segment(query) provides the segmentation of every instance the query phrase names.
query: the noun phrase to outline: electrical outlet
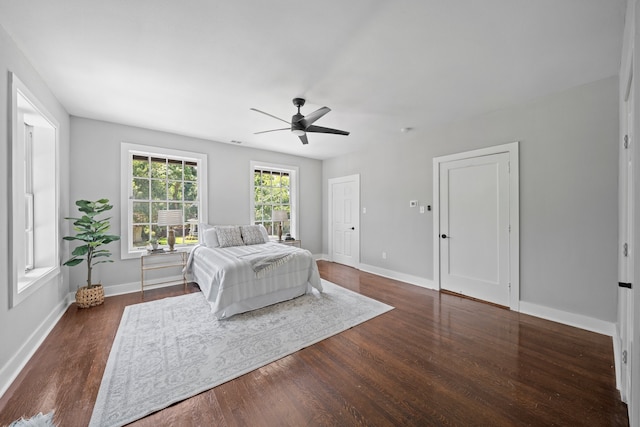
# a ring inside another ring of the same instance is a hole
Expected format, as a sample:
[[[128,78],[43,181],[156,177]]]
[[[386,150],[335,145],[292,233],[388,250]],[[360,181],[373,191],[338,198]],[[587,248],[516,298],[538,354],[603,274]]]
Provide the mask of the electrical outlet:
[[[420,206],[419,208],[419,212],[422,214],[426,213],[425,212],[425,206]]]
[[[367,210],[366,207],[363,207],[362,209],[362,213],[365,214],[366,214]]]

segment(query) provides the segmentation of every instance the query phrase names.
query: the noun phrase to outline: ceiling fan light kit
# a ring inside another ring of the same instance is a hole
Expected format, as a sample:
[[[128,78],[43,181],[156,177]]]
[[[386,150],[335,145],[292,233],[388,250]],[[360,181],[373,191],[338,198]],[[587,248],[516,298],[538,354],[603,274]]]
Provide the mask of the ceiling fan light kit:
[[[298,109],[297,113],[293,115],[290,122],[273,115],[251,107],[252,110],[284,122],[290,125],[290,128],[283,128],[257,132],[255,134],[286,130],[290,130],[294,135],[298,136],[303,144],[308,144],[306,132],[325,133],[349,136],[349,132],[340,130],[313,125],[313,123],[332,110],[327,107],[323,107],[305,116],[300,113],[300,108],[307,102],[302,98],[294,98],[293,101],[294,106]]]

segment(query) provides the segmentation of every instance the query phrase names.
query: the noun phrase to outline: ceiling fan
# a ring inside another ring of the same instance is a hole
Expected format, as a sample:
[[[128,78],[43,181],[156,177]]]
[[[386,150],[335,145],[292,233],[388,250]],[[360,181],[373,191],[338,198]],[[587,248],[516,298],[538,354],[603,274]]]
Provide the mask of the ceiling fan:
[[[290,122],[260,110],[253,108],[251,110],[261,113],[286,123],[290,125],[290,127],[257,132],[254,134],[260,134],[270,132],[286,130],[291,130],[291,132],[299,137],[303,144],[308,144],[306,132],[325,133],[343,135],[349,135],[349,132],[340,130],[313,125],[313,123],[332,110],[325,106],[305,116],[300,113],[300,109],[305,103],[305,99],[301,98],[294,98],[293,103],[298,109],[297,114],[293,115]]]

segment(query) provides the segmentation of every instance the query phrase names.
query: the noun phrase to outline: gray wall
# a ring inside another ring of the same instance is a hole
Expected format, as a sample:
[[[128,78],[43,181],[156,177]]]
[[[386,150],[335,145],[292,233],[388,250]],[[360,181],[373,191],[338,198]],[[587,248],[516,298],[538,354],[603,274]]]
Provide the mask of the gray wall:
[[[0,206],[0,233],[3,237],[0,241],[0,329],[0,389],[7,373],[4,368],[11,369],[14,365],[9,366],[10,360],[38,328],[45,329],[52,325],[42,324],[52,320],[47,318],[65,299],[68,292],[66,281],[60,277],[56,277],[14,308],[9,309],[9,295],[10,291],[8,257],[9,252],[8,223],[10,204],[8,193],[10,183],[8,172],[10,163],[9,150],[11,143],[7,124],[9,115],[9,88],[8,77],[11,70],[20,79],[56,119],[59,123],[60,183],[60,233],[67,233],[63,218],[68,214],[69,160],[69,116],[50,91],[38,74],[2,27],[0,27],[0,121],[0,153],[1,165],[0,184],[2,199]]]
[[[367,214],[361,214],[361,263],[376,267],[433,280],[433,213],[419,214],[417,209],[409,209],[409,200],[416,199],[422,204],[432,204],[432,158],[444,155],[516,141],[520,141],[520,208],[521,300],[536,304],[612,322],[617,318],[617,276],[618,78],[612,77],[514,107],[429,130],[420,129],[417,123],[414,132],[401,134],[387,145],[325,161],[323,165],[323,207],[327,202],[327,179],[359,173],[361,176],[361,206],[367,208]],[[323,235],[323,252],[328,252],[326,231]],[[327,215],[324,211],[323,228],[327,229]],[[381,251],[387,251],[387,260],[382,260]]]
[[[71,188],[70,197],[72,205],[78,199],[95,199],[106,196],[114,205],[112,224],[112,231],[120,234],[120,147],[122,142],[181,149],[196,152],[206,153],[208,157],[208,204],[209,224],[247,224],[250,217],[250,160],[299,166],[299,200],[300,216],[299,235],[304,247],[314,253],[320,253],[322,246],[321,211],[321,183],[322,167],[320,161],[172,134],[88,119],[71,117]],[[139,261],[135,259],[120,260],[120,243],[112,243],[110,247],[115,263],[98,265],[96,277],[105,287],[139,281]],[[86,267],[70,268],[70,286],[72,290],[84,281]]]

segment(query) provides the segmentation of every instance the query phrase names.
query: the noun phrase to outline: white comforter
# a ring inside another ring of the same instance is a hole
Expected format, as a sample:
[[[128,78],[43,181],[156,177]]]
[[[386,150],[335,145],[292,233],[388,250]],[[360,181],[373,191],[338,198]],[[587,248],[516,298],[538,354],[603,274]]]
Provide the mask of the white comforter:
[[[223,248],[211,248],[199,245],[193,248],[189,257],[186,270],[191,280],[197,282],[212,308],[213,314],[220,320],[236,314],[252,310],[293,298],[312,291],[312,287],[322,292],[322,287],[316,263],[309,251],[272,242],[263,244],[238,246]],[[256,272],[252,266],[250,260],[260,256],[260,252],[269,254],[291,252],[286,259],[260,271]]]

